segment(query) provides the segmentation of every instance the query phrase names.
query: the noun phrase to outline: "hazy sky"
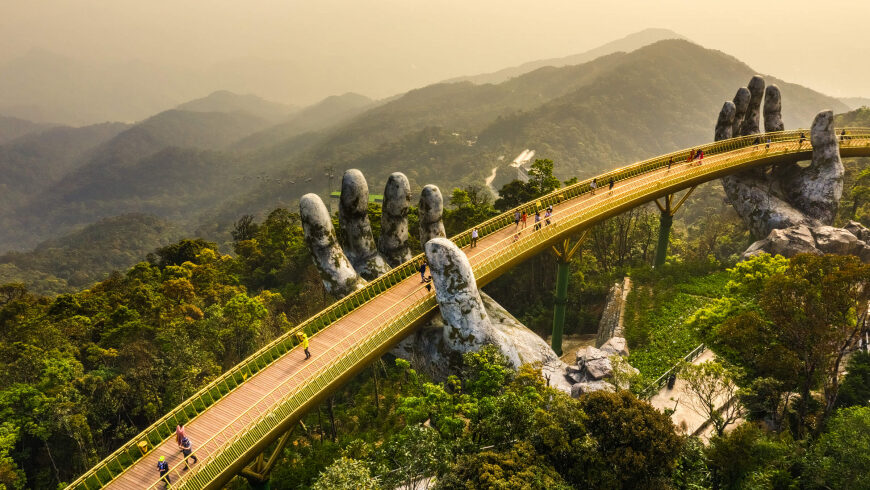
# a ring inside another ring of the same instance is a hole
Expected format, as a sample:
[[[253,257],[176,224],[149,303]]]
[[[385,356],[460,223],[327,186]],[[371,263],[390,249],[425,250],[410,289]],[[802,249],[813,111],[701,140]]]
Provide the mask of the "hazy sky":
[[[578,53],[647,27],[669,28],[705,46],[728,52],[762,72],[811,87],[834,96],[870,96],[870,0],[811,1],[679,0],[588,1],[584,0],[448,0],[311,0],[307,2],[279,0],[0,0],[0,61],[9,60],[37,48],[84,60],[113,61],[139,60],[194,68],[251,58],[303,67],[317,66],[321,71],[348,78],[348,85],[370,96],[382,97],[398,91],[457,76],[492,71],[531,60]],[[375,73],[389,73],[394,83],[369,86],[364,82]]]

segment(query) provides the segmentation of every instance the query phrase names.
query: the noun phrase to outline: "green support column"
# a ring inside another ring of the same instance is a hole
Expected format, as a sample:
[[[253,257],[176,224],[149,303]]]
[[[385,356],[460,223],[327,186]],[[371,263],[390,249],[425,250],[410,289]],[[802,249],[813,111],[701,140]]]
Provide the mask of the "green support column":
[[[664,199],[664,204],[657,199],[654,201],[661,212],[659,233],[654,262],[656,268],[663,266],[666,260],[671,228],[673,223],[673,217],[679,208],[682,206],[693,191],[695,187],[691,187],[675,205],[673,204],[674,194],[668,194]]]
[[[673,221],[673,215],[666,211],[663,211],[660,216],[660,222],[659,233],[654,265],[657,268],[665,264],[669,242],[669,236]]]
[[[570,263],[576,252],[585,239],[588,232],[585,230],[577,242],[571,247],[569,239],[565,239],[561,245],[561,249],[554,246],[552,249],[557,259],[557,280],[555,294],[554,315],[551,339],[551,345],[555,353],[560,356],[562,355],[562,339],[566,314],[567,298],[567,290],[569,277]]]
[[[569,272],[569,261],[559,260],[557,266],[557,275],[555,296],[554,315],[551,343],[553,349],[557,355],[562,356],[562,338],[565,319],[567,298],[567,292]]]

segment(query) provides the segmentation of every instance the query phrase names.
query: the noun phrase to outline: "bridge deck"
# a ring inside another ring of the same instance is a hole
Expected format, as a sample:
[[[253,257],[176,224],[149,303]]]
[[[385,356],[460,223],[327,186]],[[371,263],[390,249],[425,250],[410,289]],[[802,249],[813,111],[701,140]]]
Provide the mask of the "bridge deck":
[[[312,358],[306,361],[300,348],[294,348],[227,394],[186,425],[186,430],[194,445],[199,462],[186,471],[181,467],[182,457],[173,438],[164,441],[107,484],[108,487],[122,489],[161,488],[156,467],[158,456],[164,455],[173,471],[171,475],[173,486],[183,482],[208,460],[217,456],[228,441],[248,427],[252,420],[268,412],[288,393],[300,390],[316,372],[348,355],[353,346],[382,327],[390,319],[398,318],[408,303],[434,294],[423,287],[418,274],[400,282],[322,330],[310,339]],[[604,210],[608,200],[614,200],[664,179],[674,181],[673,177],[687,177],[701,168],[694,163],[678,162],[670,169],[662,168],[652,170],[618,182],[610,193],[605,182],[600,182],[595,195],[586,193],[554,205],[553,224],[599,207]],[[534,216],[529,216],[528,223],[516,244],[514,226],[510,225],[480,238],[477,248],[463,248],[476,271],[477,266],[515,246],[520,246],[536,234],[548,232],[542,215],[541,232],[534,231]],[[769,151],[762,146],[748,147],[703,158],[703,168],[708,169],[727,164],[737,155],[762,152],[793,151],[798,146],[793,142],[772,143]],[[809,149],[807,141],[800,150]]]

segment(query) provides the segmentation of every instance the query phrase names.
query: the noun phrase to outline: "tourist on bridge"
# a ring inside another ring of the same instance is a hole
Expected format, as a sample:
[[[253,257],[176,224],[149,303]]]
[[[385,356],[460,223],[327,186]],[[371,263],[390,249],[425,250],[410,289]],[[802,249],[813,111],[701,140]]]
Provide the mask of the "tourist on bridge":
[[[800,149],[803,143],[806,139],[806,136],[804,132],[801,132],[799,141],[799,145],[798,149]]]
[[[525,211],[523,211],[521,216],[522,228],[525,229],[527,225],[527,215]]]
[[[426,278],[425,273],[426,272],[427,264],[426,260],[424,259],[421,263],[418,269],[421,275],[421,283],[425,283],[426,282]]]
[[[596,178],[593,178],[592,182],[590,184],[591,194],[594,195],[595,195],[595,191],[597,187],[597,182]],[[537,215],[537,210],[536,213]]]
[[[689,155],[687,159],[687,162],[691,162],[694,160],[696,153],[695,149],[691,149]]]
[[[192,457],[193,463],[197,463],[198,459],[196,455],[192,455],[192,443],[190,439],[185,435],[184,435],[179,445],[179,447],[184,457],[185,466],[185,470],[189,470],[188,459]]]
[[[668,162],[667,165],[667,169],[669,172],[674,162],[674,158],[672,157],[670,157]]]
[[[477,244],[478,236],[478,231],[476,227],[472,229],[471,236],[471,243],[470,248],[475,248]]]
[[[843,129],[840,135],[840,141],[842,142],[846,140],[847,138],[847,133],[846,129]]]
[[[697,155],[698,161],[697,165],[700,166],[702,163],[702,159],[703,161],[704,154],[703,150],[699,150]]]
[[[164,483],[164,488],[169,488],[171,484],[171,480],[168,474],[169,470],[169,465],[165,460],[165,456],[161,455],[158,460],[157,467],[160,477]]]
[[[612,194],[612,192],[615,182],[613,178],[614,177],[610,177],[609,182],[609,193]],[[693,151],[694,153],[694,150]]]
[[[519,210],[517,210],[514,215],[515,228],[516,230],[519,226],[519,225],[521,218],[521,214]]]
[[[309,341],[308,337],[305,333],[300,331],[296,334],[304,350],[306,360],[310,358],[311,356],[309,349]]]
[[[550,219],[552,215],[552,206],[549,206],[546,211],[544,216],[545,220],[545,225],[549,225],[551,224],[551,220]]]
[[[536,210],[534,218],[534,230],[536,231],[541,229],[541,222],[540,224],[541,219],[540,212]]]

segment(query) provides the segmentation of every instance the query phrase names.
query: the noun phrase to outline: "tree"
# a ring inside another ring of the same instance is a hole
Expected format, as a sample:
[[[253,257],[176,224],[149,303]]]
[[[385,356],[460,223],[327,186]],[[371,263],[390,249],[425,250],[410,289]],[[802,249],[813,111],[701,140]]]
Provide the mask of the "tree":
[[[600,391],[581,396],[579,406],[587,417],[585,425],[598,453],[600,469],[591,469],[594,482],[597,478],[599,485],[626,488],[646,488],[663,485],[663,481],[669,479],[676,464],[682,442],[677,434],[670,418],[634,396],[628,391],[613,393]],[[574,482],[582,485],[582,480]]]
[[[375,490],[381,488],[376,478],[372,477],[369,470],[365,464],[359,461],[342,456],[337,459],[320,474],[312,486],[312,490]]]
[[[807,479],[818,488],[838,488],[842,489],[859,488],[870,488],[870,426],[870,407],[852,407],[842,409],[829,421],[827,430],[812,447],[807,458]]]
[[[527,490],[566,490],[571,488],[551,465],[547,463],[546,458],[536,453],[529,443],[519,442],[504,452],[488,450],[460,457],[445,475],[438,479],[435,490],[492,489],[512,489],[519,488]]]
[[[856,341],[863,328],[870,300],[870,268],[854,256],[827,255],[823,256],[799,255],[792,259],[785,273],[771,277],[766,283],[761,298],[762,309],[775,326],[772,332],[775,341],[790,351],[799,364],[799,392],[801,396],[799,408],[799,430],[804,427],[810,404],[811,390],[821,383],[824,396],[823,419],[834,409],[839,389],[839,371],[844,355]]]
[[[737,397],[738,389],[734,370],[717,361],[708,361],[698,364],[687,364],[681,368],[681,375],[692,397],[689,402],[690,407],[698,414],[704,417],[712,423],[717,435],[722,435],[726,427],[734,423],[744,416],[744,409]]]
[[[538,159],[531,166],[529,172],[529,180],[525,182],[515,180],[505,184],[499,192],[499,198],[495,203],[495,207],[501,211],[507,210],[556,190],[560,187],[560,181],[553,176],[554,163],[548,159]]]
[[[846,407],[858,405],[866,405],[870,404],[870,353],[863,351],[857,351],[850,358],[846,369],[847,373],[840,388],[837,404],[840,407]]]

